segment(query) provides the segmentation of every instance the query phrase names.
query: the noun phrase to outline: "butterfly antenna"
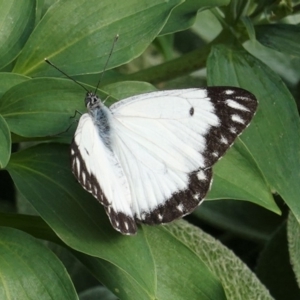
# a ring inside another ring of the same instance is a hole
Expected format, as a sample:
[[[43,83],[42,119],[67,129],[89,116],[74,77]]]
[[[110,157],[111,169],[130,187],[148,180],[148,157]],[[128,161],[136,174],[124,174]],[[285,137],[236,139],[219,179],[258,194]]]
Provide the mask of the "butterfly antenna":
[[[80,83],[73,78],[71,77],[67,74],[52,63],[46,58],[44,59],[46,63],[47,63],[56,69],[61,73],[71,80],[79,85],[89,93],[89,90]]]
[[[119,35],[117,34],[114,39],[112,46],[107,59],[102,73],[97,85],[95,91],[95,95],[97,90],[103,78],[103,76],[107,67],[108,63],[113,51],[115,45],[119,37]]]

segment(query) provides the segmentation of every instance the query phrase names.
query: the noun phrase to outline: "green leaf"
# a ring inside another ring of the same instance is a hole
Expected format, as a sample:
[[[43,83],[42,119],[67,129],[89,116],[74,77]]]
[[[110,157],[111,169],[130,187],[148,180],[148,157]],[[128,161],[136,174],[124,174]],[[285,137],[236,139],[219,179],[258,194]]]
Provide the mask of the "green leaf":
[[[68,149],[65,145],[42,144],[13,154],[7,168],[18,190],[32,205],[35,209],[65,243],[72,248],[82,253],[88,254],[87,261],[93,256],[105,260],[99,262],[99,266],[92,260],[90,267],[96,268],[92,273],[101,270],[101,281],[110,287],[112,291],[118,290],[122,299],[147,299],[154,295],[158,295],[163,299],[169,299],[164,296],[169,292],[172,296],[172,290],[178,290],[179,282],[183,273],[189,282],[177,293],[191,295],[205,292],[207,299],[223,299],[222,288],[217,279],[212,275],[203,262],[182,244],[178,242],[161,227],[152,227],[142,226],[135,237],[122,236],[112,228],[102,206],[76,182],[70,170]],[[129,286],[131,291],[127,297]]]
[[[275,299],[300,299],[300,291],[297,285],[293,271],[291,267],[287,244],[286,222],[274,234],[266,245],[261,254],[257,265],[256,272],[258,277],[266,286],[270,291],[270,292]]]
[[[4,72],[0,73],[0,97],[2,97],[5,92],[14,86],[20,83],[29,79],[28,77],[17,74],[9,73],[2,73]],[[1,102],[0,104],[1,106]],[[1,114],[1,110],[0,112]]]
[[[12,228],[19,229],[30,234],[31,235],[39,239],[45,239],[51,241],[55,243],[61,243],[61,240],[57,236],[45,222],[41,217],[33,215],[25,215],[18,213],[19,214],[13,213],[6,213],[0,212],[0,226],[10,227]],[[32,211],[29,213],[33,213]]]
[[[186,0],[185,2],[179,5],[173,10],[171,15],[167,23],[160,34],[161,35],[168,34],[187,29],[191,27],[194,23],[198,12],[203,10],[208,9],[219,6],[228,5],[230,2],[230,0]]]
[[[279,226],[282,222],[282,217],[249,202],[244,201],[226,200],[221,201],[205,201],[193,214],[207,223],[224,231],[228,231],[245,239],[261,243],[265,242],[269,239],[275,228]]]
[[[203,40],[208,43],[210,42],[218,36],[222,30],[222,26],[216,16],[216,15],[213,14],[212,10],[205,10],[197,14],[196,21],[191,30],[197,34]]]
[[[299,240],[300,234],[300,227],[299,223],[293,215],[294,214],[290,213],[288,218],[287,229],[288,230],[287,234],[288,238],[288,247],[290,258],[291,263],[298,285],[299,288],[300,286],[300,238]]]
[[[259,25],[255,26],[256,33],[256,37],[259,42],[265,46],[276,50],[282,52],[295,56],[300,57],[300,42],[299,44],[300,36],[300,28],[298,25],[286,24],[267,24],[265,25]]]
[[[233,252],[209,235],[200,230],[200,229],[189,224],[183,220],[172,223],[164,227],[175,237],[198,256],[206,264],[210,270],[221,282],[226,294],[226,299],[257,299],[259,294],[259,299],[272,299],[268,291],[261,283],[254,274]],[[188,300],[193,298],[184,298]],[[201,297],[196,299],[202,299]]]
[[[62,264],[52,252],[38,241],[27,234],[18,230],[4,227],[0,227],[0,263],[1,267],[0,274],[1,278],[0,289],[0,299],[20,299],[24,300],[43,299],[78,299],[76,292],[67,272]]]
[[[300,178],[300,134],[299,119],[296,106],[292,96],[280,78],[275,74],[265,65],[242,49],[234,49],[223,46],[212,47],[213,49],[208,61],[208,80],[210,85],[216,85],[239,86],[248,90],[254,94],[257,98],[259,103],[258,110],[254,119],[247,130],[242,134],[241,139],[248,150],[249,156],[253,157],[263,177],[272,190],[279,193],[291,209],[299,221],[300,219],[300,205],[299,200],[300,188],[299,184]]]
[[[76,109],[83,112],[87,109],[84,106],[84,97],[85,93],[83,89],[70,80],[49,78],[37,78],[21,83],[15,86],[4,94],[0,103],[0,111],[7,122],[11,131],[16,134],[27,137],[38,137],[55,135],[66,130],[75,120],[69,117],[73,116]]]
[[[11,138],[9,128],[4,118],[0,114],[0,169],[4,168],[7,164],[9,160],[11,152]]]
[[[222,287],[218,282],[217,277],[212,275],[200,256],[195,253],[194,250],[189,248],[189,244],[186,244],[186,240],[181,240],[172,234],[169,230],[169,226],[154,226],[156,227],[143,226],[144,236],[150,250],[154,267],[154,273],[156,285],[155,290],[150,293],[136,293],[137,287],[135,281],[131,278],[121,269],[104,261],[92,257],[79,254],[75,254],[99,280],[106,283],[116,295],[123,299],[221,299],[225,299],[225,295]],[[125,281],[122,287],[127,290],[113,290],[119,280]],[[139,260],[135,260],[135,264],[139,264]],[[187,281],[183,285],[183,278]],[[144,268],[140,264],[139,268]],[[149,272],[145,268],[144,272]],[[126,294],[125,298],[123,294]]]
[[[214,179],[212,189],[206,198],[209,199],[228,199],[247,200],[262,206],[276,213],[280,214],[280,210],[277,206],[274,200],[271,192],[253,158],[249,154],[248,150],[241,140],[238,140],[230,150],[226,154],[224,158],[214,166]]]
[[[115,36],[119,34],[119,39],[115,46],[113,54],[109,62],[108,69],[121,65],[140,55],[159,33],[167,20],[172,9],[183,0],[156,0],[149,2],[142,2],[138,0],[130,0],[126,1],[108,0],[104,1],[92,0],[87,5],[86,0],[75,0],[73,1],[59,1],[52,5],[35,29],[24,48],[15,65],[14,72],[34,76],[57,76],[58,71],[44,63],[44,57],[48,58],[60,68],[70,75],[89,73],[93,73],[101,71],[106,62]]]
[[[0,41],[0,70],[7,65],[16,58],[22,49],[26,41],[32,30],[34,25],[35,15],[35,0],[23,1],[13,0],[11,1],[1,0],[0,3],[1,10],[0,11],[1,28]]]

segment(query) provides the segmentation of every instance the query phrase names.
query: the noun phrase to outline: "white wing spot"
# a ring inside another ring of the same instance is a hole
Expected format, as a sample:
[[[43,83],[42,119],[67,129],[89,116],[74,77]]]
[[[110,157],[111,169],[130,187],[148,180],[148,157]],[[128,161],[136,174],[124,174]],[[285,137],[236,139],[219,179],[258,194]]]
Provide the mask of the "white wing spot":
[[[72,148],[71,150],[71,155],[74,155],[75,153],[75,152]]]
[[[249,98],[247,97],[241,96],[237,96],[234,98],[242,100],[249,100]]]
[[[86,183],[88,184],[88,190],[91,191],[91,183],[90,182]]]
[[[205,173],[204,174],[203,170],[200,170],[197,174],[197,176],[198,180],[203,181],[205,181],[207,179]]]
[[[225,102],[228,106],[234,109],[240,110],[243,111],[248,111],[250,110],[246,107],[233,100],[229,99],[228,98]]]
[[[239,115],[233,114],[235,115],[231,115],[232,122],[233,120],[234,122],[244,124],[245,122]]]
[[[225,93],[226,95],[230,95],[234,94],[234,91],[232,90],[226,90]]]
[[[85,172],[82,172],[82,181],[84,185],[86,181],[86,176]]]
[[[109,205],[107,208],[108,213],[110,214],[111,212],[111,207]],[[102,194],[101,197],[103,197]]]
[[[141,220],[145,220],[146,216],[146,213],[144,211],[141,215]]]
[[[215,157],[218,157],[219,155],[219,153],[218,152],[214,152],[211,154]]]
[[[228,140],[223,136],[221,134],[220,142],[224,144],[228,144]]]
[[[76,160],[76,164],[75,162],[77,168],[77,172],[79,175],[80,169],[80,161],[77,157],[75,160]]]
[[[231,133],[236,134],[237,131],[235,127],[230,127],[229,129]]]
[[[127,231],[129,228],[128,224],[125,220],[124,224]]]
[[[192,197],[196,200],[198,200],[200,196],[200,195],[201,194],[197,193]]]
[[[119,227],[119,225],[120,225],[118,221],[116,221],[116,226]]]
[[[184,208],[182,204],[179,204],[179,206],[178,204],[176,208],[181,212],[183,212],[183,210]]]
[[[164,217],[160,214],[157,215],[159,220],[161,221],[163,218]]]
[[[96,186],[94,186],[94,192],[96,196],[98,191]]]

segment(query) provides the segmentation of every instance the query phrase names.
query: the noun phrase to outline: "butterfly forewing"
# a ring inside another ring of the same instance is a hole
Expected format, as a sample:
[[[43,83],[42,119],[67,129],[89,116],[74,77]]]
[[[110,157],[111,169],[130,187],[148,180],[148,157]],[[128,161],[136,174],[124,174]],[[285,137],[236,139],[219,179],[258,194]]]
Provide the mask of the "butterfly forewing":
[[[151,224],[167,223],[191,212],[199,205],[210,188],[212,177],[212,166],[232,144],[235,139],[248,125],[256,111],[257,103],[255,97],[250,93],[242,89],[230,87],[210,87],[205,89],[190,89],[155,92],[124,99],[107,109],[102,104],[89,109],[89,114],[84,114],[81,118],[71,148],[72,166],[73,172],[84,188],[91,193],[103,204],[114,228],[124,234],[133,234],[137,231],[135,221]]]

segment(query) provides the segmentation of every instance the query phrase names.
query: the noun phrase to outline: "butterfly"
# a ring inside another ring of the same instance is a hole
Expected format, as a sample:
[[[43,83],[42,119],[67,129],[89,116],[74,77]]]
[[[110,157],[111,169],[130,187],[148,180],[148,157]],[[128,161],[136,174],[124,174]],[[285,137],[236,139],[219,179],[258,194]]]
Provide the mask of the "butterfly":
[[[208,87],[177,90],[156,91],[127,98],[118,102],[107,108],[95,93],[88,91],[84,100],[88,111],[81,116],[71,145],[71,157],[72,171],[80,184],[103,205],[114,229],[126,235],[131,235],[137,233],[137,222],[151,225],[167,223],[190,213],[202,202],[212,183],[212,167],[225,153],[235,140],[249,124],[256,111],[257,101],[254,95],[244,89],[233,87]]]

